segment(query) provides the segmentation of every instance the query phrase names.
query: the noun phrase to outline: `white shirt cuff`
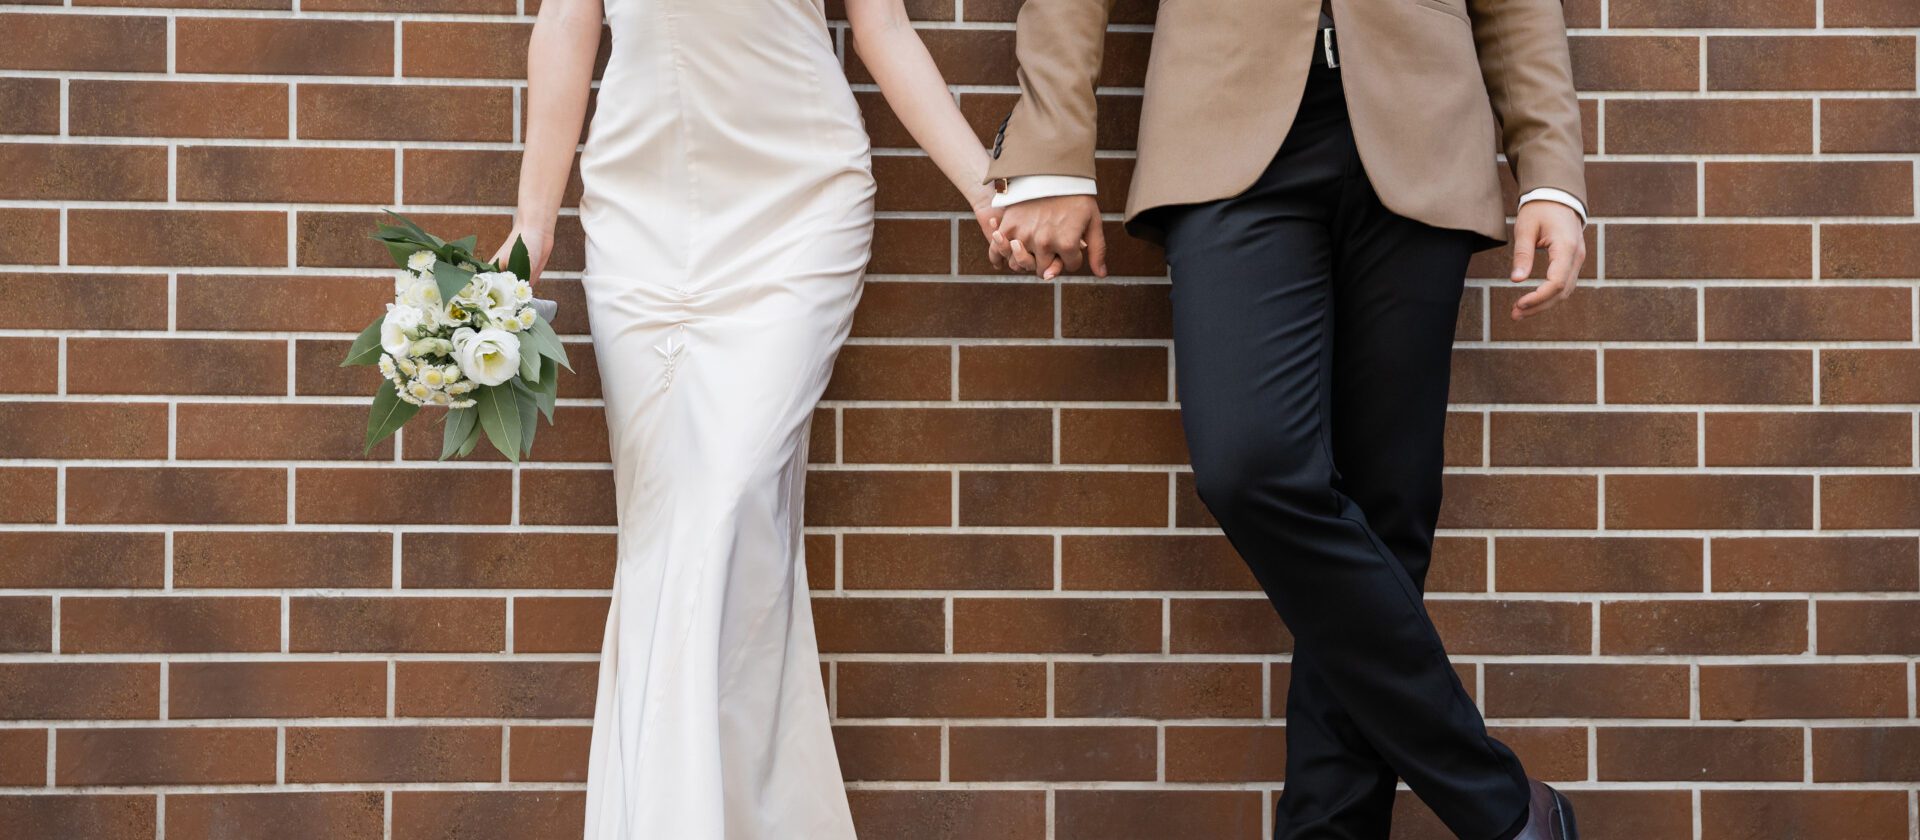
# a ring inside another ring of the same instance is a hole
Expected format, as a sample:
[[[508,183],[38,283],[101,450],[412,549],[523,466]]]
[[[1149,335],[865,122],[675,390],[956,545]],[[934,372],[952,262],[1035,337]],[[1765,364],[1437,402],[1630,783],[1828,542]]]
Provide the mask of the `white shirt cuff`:
[[[1097,195],[1097,185],[1095,179],[1076,176],[1046,175],[1028,175],[1009,178],[1006,191],[996,194],[991,205],[998,208],[1036,199],[1072,195]]]
[[[1531,201],[1540,200],[1548,200],[1563,204],[1575,210],[1582,220],[1583,226],[1587,221],[1587,210],[1581,201],[1568,192],[1554,188],[1537,188],[1521,196],[1517,204],[1522,206]]]

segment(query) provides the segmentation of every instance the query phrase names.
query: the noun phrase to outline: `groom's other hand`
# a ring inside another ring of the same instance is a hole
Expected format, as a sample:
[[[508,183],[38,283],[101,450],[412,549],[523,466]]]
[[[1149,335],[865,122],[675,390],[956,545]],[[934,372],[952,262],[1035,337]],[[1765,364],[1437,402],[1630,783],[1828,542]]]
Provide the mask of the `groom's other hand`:
[[[1518,210],[1514,233],[1514,255],[1510,277],[1515,284],[1531,278],[1539,250],[1544,250],[1547,256],[1546,279],[1541,286],[1518,299],[1510,316],[1518,321],[1544,312],[1572,294],[1586,256],[1583,219],[1573,208],[1553,200],[1526,201]]]
[[[995,249],[1009,255],[1008,264],[1015,270],[1034,273],[1049,281],[1063,271],[1076,271],[1086,264],[1099,277],[1107,276],[1106,245],[1097,201],[1091,195],[1062,195],[1023,201],[1006,208],[993,239]]]

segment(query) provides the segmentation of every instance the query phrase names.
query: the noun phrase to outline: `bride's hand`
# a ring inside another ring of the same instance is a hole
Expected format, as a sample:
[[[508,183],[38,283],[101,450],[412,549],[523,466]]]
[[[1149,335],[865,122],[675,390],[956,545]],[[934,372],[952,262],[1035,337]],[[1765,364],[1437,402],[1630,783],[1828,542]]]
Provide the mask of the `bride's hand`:
[[[553,237],[550,229],[527,226],[516,224],[499,249],[489,261],[505,270],[510,258],[514,242],[518,239],[524,239],[528,253],[530,277],[522,278],[531,283],[537,281],[550,257]]]
[[[998,270],[1034,271],[1033,259],[1020,242],[1010,242],[997,235],[1001,218],[1006,209],[992,206],[993,193],[989,191],[984,194],[971,197],[972,208],[987,244],[991,264]],[[1048,270],[1056,276],[1063,271],[1064,267],[1060,259],[1055,257]]]

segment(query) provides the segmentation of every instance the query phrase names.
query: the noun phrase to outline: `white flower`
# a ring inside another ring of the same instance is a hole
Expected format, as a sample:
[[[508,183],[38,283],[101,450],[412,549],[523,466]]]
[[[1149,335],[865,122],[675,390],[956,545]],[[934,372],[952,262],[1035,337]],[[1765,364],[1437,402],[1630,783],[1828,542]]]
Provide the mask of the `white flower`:
[[[521,351],[519,339],[511,333],[498,329],[475,331],[463,329],[454,333],[454,358],[465,377],[481,385],[492,386],[504,383],[516,375],[521,361]]]
[[[394,277],[395,284],[394,289],[396,300],[406,292],[418,278],[413,272],[403,269],[395,270]]]
[[[456,363],[445,366],[442,372],[446,382],[451,383],[458,381],[463,377]]]
[[[412,254],[408,259],[408,267],[413,270],[424,274],[432,271],[437,259],[433,251],[421,250]]]
[[[400,371],[407,376],[411,377],[417,372],[418,366],[411,358],[401,357],[396,360],[396,364]]]
[[[445,375],[439,367],[424,367],[421,372],[419,380],[426,385],[433,388],[439,388],[446,384]]]
[[[438,313],[443,308],[437,286],[430,278],[415,277],[406,288],[398,293],[397,304],[420,310],[428,316],[431,325],[438,325]]]
[[[433,395],[433,391],[422,383],[417,381],[410,384],[407,389],[406,393],[414,399],[423,402],[429,400]]]
[[[530,329],[534,324],[537,318],[537,312],[531,307],[527,307],[520,310],[517,316],[516,321],[520,329]]]
[[[384,350],[391,355],[400,356],[406,353],[415,332],[421,327],[425,314],[417,308],[389,303],[387,315],[383,321],[381,333],[381,343]]]

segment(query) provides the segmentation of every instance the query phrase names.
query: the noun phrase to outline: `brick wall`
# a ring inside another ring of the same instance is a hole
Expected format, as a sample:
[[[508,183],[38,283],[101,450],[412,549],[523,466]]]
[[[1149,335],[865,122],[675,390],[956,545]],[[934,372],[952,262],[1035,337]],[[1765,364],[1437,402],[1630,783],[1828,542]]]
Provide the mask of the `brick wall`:
[[[0,835],[9,838],[564,838],[576,836],[597,646],[613,552],[606,445],[582,311],[580,227],[566,217],[551,280],[580,368],[532,464],[436,464],[437,436],[411,434],[360,456],[368,370],[335,367],[349,339],[388,295],[381,250],[363,238],[380,206],[403,206],[435,230],[502,236],[513,194],[528,11],[509,0],[265,0],[84,0],[0,9],[0,610]],[[1919,6],[1910,0],[1568,0],[1596,210],[1589,285],[1563,310],[1515,325],[1498,254],[1478,261],[1460,323],[1445,529],[1429,600],[1466,683],[1534,772],[1572,790],[1591,838],[1915,838],[1920,772],[1914,659],[1920,655],[1920,341],[1916,337]],[[1119,244],[1115,280],[1042,283],[988,274],[969,220],[852,63],[878,147],[882,217],[866,300],[815,429],[807,550],[843,758],[864,838],[1259,838],[1280,781],[1288,638],[1192,494],[1173,401],[1164,267],[1145,245]],[[915,0],[924,34],[983,133],[1010,104],[1013,0]],[[1103,96],[1104,202],[1120,208],[1152,16],[1148,0],[1117,11]],[[1400,837],[1441,837],[1434,820],[1404,795]]]

